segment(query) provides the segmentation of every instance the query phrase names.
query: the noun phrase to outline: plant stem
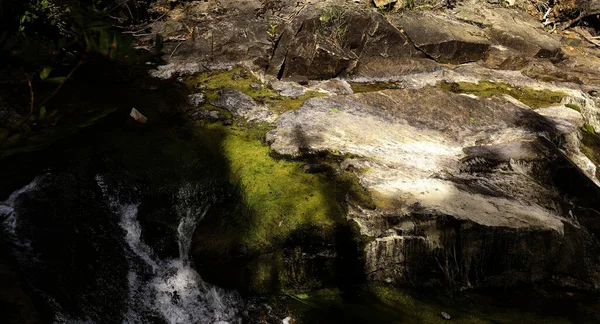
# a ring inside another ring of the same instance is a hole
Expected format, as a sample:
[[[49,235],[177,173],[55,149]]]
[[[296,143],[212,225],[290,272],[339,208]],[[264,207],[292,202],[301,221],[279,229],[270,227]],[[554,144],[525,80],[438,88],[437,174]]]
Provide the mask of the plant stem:
[[[9,137],[17,130],[21,128],[28,120],[32,115],[34,111],[35,104],[34,103],[35,98],[32,83],[32,74],[26,73],[27,81],[30,91],[30,110],[28,114],[22,119],[18,126],[11,131],[0,141],[0,145],[4,144]],[[65,82],[71,78],[74,73],[79,67],[85,63],[86,61],[80,60],[77,65],[73,68],[65,78],[63,82],[59,84],[52,94],[42,101],[38,106],[39,107],[43,106],[58,93],[63,86]]]

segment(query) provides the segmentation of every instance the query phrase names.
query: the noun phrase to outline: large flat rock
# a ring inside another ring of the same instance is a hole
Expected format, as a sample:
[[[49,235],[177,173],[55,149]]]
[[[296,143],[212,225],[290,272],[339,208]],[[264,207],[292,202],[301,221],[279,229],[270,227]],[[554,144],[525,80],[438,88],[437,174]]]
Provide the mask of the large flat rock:
[[[600,192],[596,184],[570,160],[560,147],[561,139],[576,132],[583,119],[564,105],[538,112],[501,95],[487,99],[454,94],[437,88],[427,87],[420,89],[394,90],[312,99],[298,110],[284,114],[277,120],[277,128],[266,136],[273,152],[283,156],[295,156],[335,151],[352,156],[340,164],[342,168],[355,171],[361,183],[372,195],[376,209],[370,209],[350,200],[349,219],[357,224],[362,234],[373,239],[365,247],[366,264],[365,271],[371,280],[424,285],[448,281],[452,284],[469,285],[501,285],[524,281],[554,280],[560,284],[591,288],[600,286],[599,261],[574,252],[577,248],[591,256],[598,252],[598,243],[591,235],[600,229],[596,216],[583,211],[600,207],[586,200],[569,200],[581,192],[600,199]],[[571,179],[571,185],[558,182],[557,177]],[[512,257],[514,263],[498,262]],[[444,272],[453,270],[452,279]]]

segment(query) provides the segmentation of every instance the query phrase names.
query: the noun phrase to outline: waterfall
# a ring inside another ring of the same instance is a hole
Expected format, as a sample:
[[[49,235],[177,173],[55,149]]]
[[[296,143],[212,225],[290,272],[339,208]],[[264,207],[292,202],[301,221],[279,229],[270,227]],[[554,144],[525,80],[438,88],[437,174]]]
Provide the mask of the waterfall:
[[[39,182],[43,180],[44,176],[40,176],[35,178],[28,184],[12,193],[6,201],[0,202],[0,219],[2,222],[3,235],[6,241],[14,247],[15,255],[19,260],[21,262],[27,262],[31,265],[38,262],[37,258],[31,246],[31,242],[25,237],[18,234],[19,219],[18,214],[18,198],[22,195],[33,191],[38,187]]]
[[[124,231],[106,233],[122,251],[127,263],[127,285],[124,285],[126,311],[122,315],[122,323],[167,323],[171,324],[196,323],[232,324],[242,322],[238,315],[243,302],[237,293],[227,291],[204,282],[193,266],[189,256],[193,233],[198,223],[206,214],[209,207],[200,196],[202,187],[195,185],[183,185],[174,195],[173,218],[179,221],[176,231],[179,247],[179,256],[162,260],[143,239],[143,230],[138,219],[138,203],[125,202],[125,198],[131,195],[116,188],[110,188],[102,176],[96,176],[96,183],[100,187],[106,208],[106,214],[114,218],[114,223]],[[104,321],[93,312],[94,305],[87,305],[83,299],[78,307],[83,311],[83,318],[64,308],[62,296],[52,293],[46,293],[42,287],[37,287],[34,279],[44,267],[29,237],[28,219],[25,213],[29,199],[22,199],[29,195],[33,197],[47,189],[46,178],[53,178],[47,174],[36,178],[24,187],[14,192],[4,201],[0,202],[0,213],[1,237],[5,243],[9,244],[22,270],[25,280],[31,284],[34,292],[52,309],[53,323],[99,323]]]
[[[128,259],[130,264],[128,276],[129,290],[129,307],[123,323],[145,323],[149,321],[148,314],[155,314],[168,323],[235,323],[240,322],[237,316],[240,299],[237,295],[205,283],[193,267],[188,257],[193,232],[196,226],[206,213],[209,206],[200,207],[193,203],[194,195],[198,195],[198,189],[190,185],[182,187],[176,196],[178,202],[174,209],[179,220],[177,231],[180,257],[168,260],[160,260],[150,247],[141,239],[142,230],[138,218],[138,204],[119,203],[118,193],[111,192],[101,176],[97,176],[96,180],[110,206],[120,217],[119,225],[125,232],[125,240],[129,249]]]

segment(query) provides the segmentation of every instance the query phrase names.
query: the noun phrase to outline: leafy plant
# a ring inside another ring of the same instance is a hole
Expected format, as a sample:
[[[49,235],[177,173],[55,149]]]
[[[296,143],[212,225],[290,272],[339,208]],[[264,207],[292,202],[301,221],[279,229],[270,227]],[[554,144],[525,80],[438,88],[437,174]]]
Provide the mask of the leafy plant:
[[[277,35],[276,29],[278,25],[275,23],[270,23],[269,29],[267,31],[267,35],[268,35],[271,42],[274,43],[275,43],[277,38],[278,38],[278,33]]]
[[[157,36],[154,43],[154,51],[137,51],[132,44],[132,36],[121,33],[122,29],[115,28],[113,12],[109,15],[109,9],[118,2],[110,0],[67,0],[63,1],[47,0],[30,0],[17,9],[12,10],[19,19],[13,19],[13,28],[8,20],[3,20],[0,25],[8,26],[7,31],[0,34],[0,60],[14,72],[20,70],[30,91],[30,99],[29,110],[24,119],[1,140],[0,144],[23,126],[33,120],[41,121],[56,114],[56,109],[49,109],[46,104],[62,89],[65,84],[83,64],[108,61],[130,69],[136,67],[146,68],[160,63],[163,44],[162,37]],[[33,89],[39,87],[48,88],[53,82],[57,87],[43,99],[37,98]],[[23,80],[14,80],[17,84]],[[131,3],[142,2],[138,0]]]
[[[347,10],[341,6],[335,5],[330,5],[322,11],[319,16],[319,20],[320,24],[318,31],[323,35],[330,38],[338,43],[338,45],[343,43],[348,27],[349,18],[347,16]]]

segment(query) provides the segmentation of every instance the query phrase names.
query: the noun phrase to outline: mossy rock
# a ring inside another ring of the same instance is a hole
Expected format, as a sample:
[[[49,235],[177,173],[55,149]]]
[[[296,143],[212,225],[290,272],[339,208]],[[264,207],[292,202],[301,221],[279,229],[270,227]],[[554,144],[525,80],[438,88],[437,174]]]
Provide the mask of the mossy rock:
[[[469,291],[457,293],[451,295],[446,292],[430,290],[415,290],[374,283],[367,286],[367,291],[382,303],[394,309],[399,313],[404,313],[407,318],[406,323],[447,323],[448,321],[441,316],[442,312],[450,314],[453,322],[462,323],[526,323],[543,324],[585,322],[583,315],[593,322],[598,319],[600,314],[597,306],[587,306],[589,297],[581,296],[573,298],[573,294],[560,291],[546,291],[538,289],[528,289],[521,291],[515,288],[508,291]]]
[[[471,94],[482,97],[491,97],[495,95],[504,94],[509,95],[525,104],[533,109],[548,107],[554,105],[560,104],[563,98],[569,95],[567,93],[548,90],[546,89],[537,89],[529,87],[525,87],[513,86],[506,83],[486,81],[479,81],[478,84],[465,82],[445,82],[443,81],[438,83],[438,87],[456,93],[460,93]]]
[[[580,113],[582,113],[582,109],[579,105],[571,103],[566,104],[564,106],[568,108],[572,109]]]
[[[334,281],[332,269],[340,260],[315,257],[310,261],[303,256],[316,255],[356,254],[356,247],[359,243],[346,221],[345,200],[348,195],[368,201],[368,193],[364,192],[353,174],[335,169],[336,157],[319,157],[326,171],[318,173],[306,173],[304,167],[309,161],[277,159],[271,156],[269,148],[263,140],[265,133],[270,127],[265,124],[226,127],[218,123],[206,124],[198,121],[196,130],[200,137],[212,137],[217,134],[221,152],[225,158],[231,190],[231,200],[214,207],[196,231],[195,256],[202,274],[210,280],[214,262],[221,264],[217,269],[230,268],[232,272],[227,276],[238,282],[231,283],[236,289],[257,292],[290,290],[295,291],[314,290]],[[362,266],[358,265],[354,270],[345,270],[349,273],[356,270],[362,274]],[[205,260],[216,260],[206,264]],[[218,270],[222,278],[224,271]]]
[[[198,109],[207,109],[214,110],[214,107],[210,103],[219,98],[219,90],[226,88],[230,88],[235,89],[251,97],[258,102],[267,105],[270,110],[279,113],[297,109],[307,100],[311,98],[325,96],[325,94],[317,91],[309,90],[299,97],[288,97],[280,96],[277,92],[270,88],[268,84],[264,84],[253,72],[238,66],[230,70],[205,72],[188,78],[186,83],[190,89],[198,88],[206,94],[206,103]]]

